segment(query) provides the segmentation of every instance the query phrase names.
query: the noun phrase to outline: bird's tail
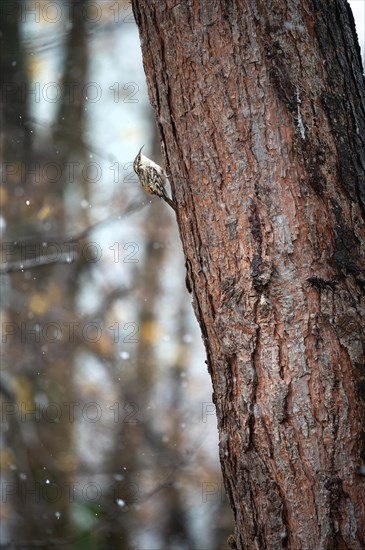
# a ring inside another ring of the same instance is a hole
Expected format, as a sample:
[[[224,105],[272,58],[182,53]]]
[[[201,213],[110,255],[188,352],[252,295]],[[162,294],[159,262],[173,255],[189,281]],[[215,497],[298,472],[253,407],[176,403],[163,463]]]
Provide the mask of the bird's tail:
[[[176,205],[172,199],[164,192],[163,194],[163,198],[167,204],[169,204],[172,209],[176,212],[177,210]]]

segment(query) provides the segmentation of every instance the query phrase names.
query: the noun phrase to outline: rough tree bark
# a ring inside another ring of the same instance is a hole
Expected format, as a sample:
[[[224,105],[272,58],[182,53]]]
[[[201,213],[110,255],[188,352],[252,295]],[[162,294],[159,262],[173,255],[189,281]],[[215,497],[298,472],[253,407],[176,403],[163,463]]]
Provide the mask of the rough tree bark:
[[[139,29],[150,97],[157,118],[174,198],[178,206],[177,218],[186,259],[188,283],[204,339],[217,414],[222,469],[236,524],[236,544],[238,549],[365,549],[365,492],[364,383],[365,195],[365,107],[361,61],[352,15],[346,0],[242,0],[198,2],[167,0],[133,0],[133,9]]]

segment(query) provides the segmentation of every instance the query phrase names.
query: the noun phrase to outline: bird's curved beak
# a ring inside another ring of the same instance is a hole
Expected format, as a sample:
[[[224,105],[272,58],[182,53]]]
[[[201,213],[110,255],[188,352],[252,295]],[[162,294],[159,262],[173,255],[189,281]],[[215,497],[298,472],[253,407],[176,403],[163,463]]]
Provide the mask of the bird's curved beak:
[[[143,148],[145,145],[143,145],[140,149],[138,154],[137,156],[138,158],[141,154],[141,152]]]

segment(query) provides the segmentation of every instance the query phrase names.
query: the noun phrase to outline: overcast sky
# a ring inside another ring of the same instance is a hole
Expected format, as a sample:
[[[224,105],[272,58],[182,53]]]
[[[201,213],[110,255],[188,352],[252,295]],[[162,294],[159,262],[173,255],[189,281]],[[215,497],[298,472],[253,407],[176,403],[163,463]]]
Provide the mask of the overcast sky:
[[[349,0],[354,16],[362,54],[363,61],[365,58],[365,0]]]

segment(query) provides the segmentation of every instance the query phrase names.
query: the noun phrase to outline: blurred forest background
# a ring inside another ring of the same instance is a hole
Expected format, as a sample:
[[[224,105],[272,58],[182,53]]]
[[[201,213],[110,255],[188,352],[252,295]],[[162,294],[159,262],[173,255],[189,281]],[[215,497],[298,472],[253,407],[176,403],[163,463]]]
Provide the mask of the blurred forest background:
[[[174,212],[162,201],[144,196],[132,168],[133,158],[144,143],[144,153],[161,165],[160,146],[146,88],[138,34],[129,2],[112,0],[36,1],[1,0],[2,127],[1,132],[1,300],[2,348],[1,361],[0,548],[14,548],[184,550],[211,550],[227,548],[226,539],[233,530],[233,521],[223,487],[219,463],[216,423],[203,347],[185,283],[185,268]],[[363,0],[354,0],[361,16],[355,13],[356,22],[364,18]]]

